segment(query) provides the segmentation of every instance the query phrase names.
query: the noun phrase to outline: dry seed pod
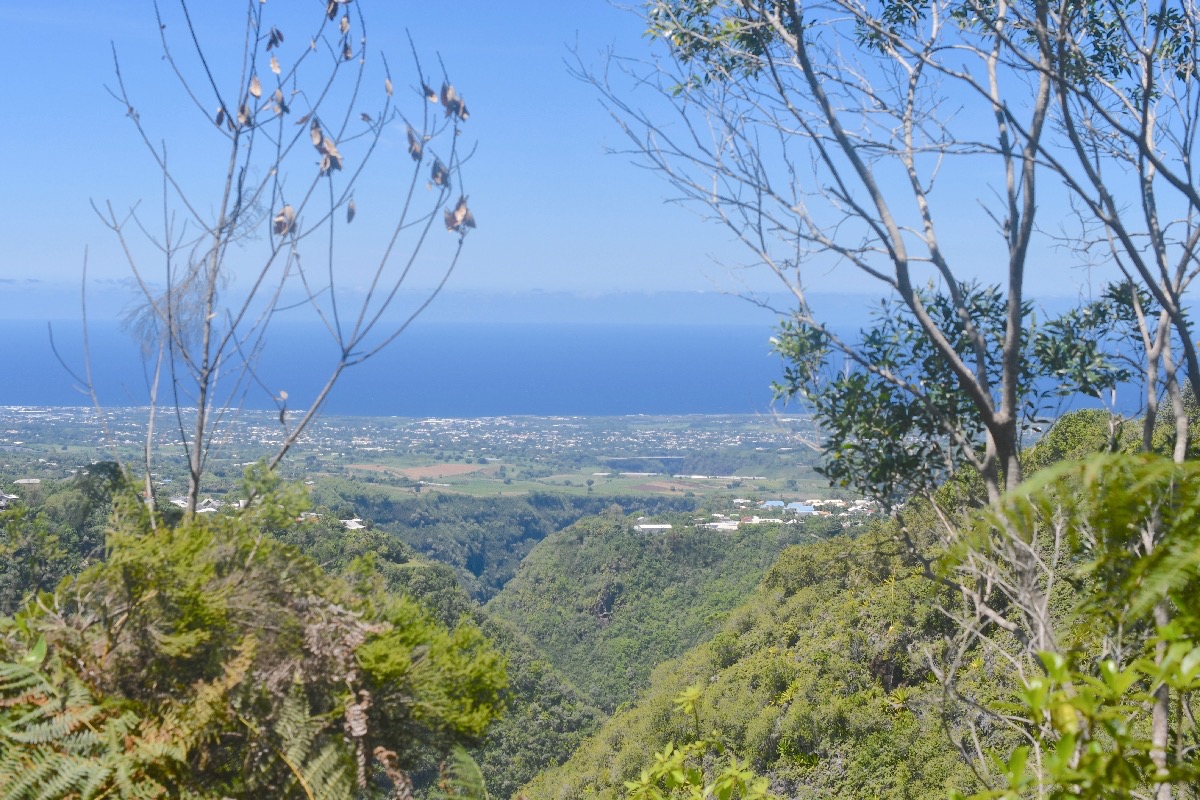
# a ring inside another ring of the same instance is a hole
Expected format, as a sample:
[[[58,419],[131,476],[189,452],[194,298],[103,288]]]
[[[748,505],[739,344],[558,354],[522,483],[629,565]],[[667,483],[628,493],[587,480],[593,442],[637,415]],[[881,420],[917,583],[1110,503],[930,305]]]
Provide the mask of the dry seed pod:
[[[336,147],[335,143],[329,137],[325,137],[320,148],[324,154],[321,172],[326,173],[332,170],[342,170],[342,158]]]
[[[312,121],[310,128],[310,138],[314,146],[320,149],[324,137],[318,121],[314,118]]]
[[[389,97],[393,95],[393,86],[390,78],[385,78],[385,91]]]
[[[475,228],[476,224],[474,218],[467,205],[467,199],[464,195],[458,201],[453,211],[447,209],[444,213],[444,218],[447,230],[452,232],[457,231],[465,232],[466,228]]]
[[[432,103],[438,103],[438,95],[433,89],[422,82],[422,90],[427,100]]]
[[[344,47],[343,54],[344,59],[347,61],[351,60],[353,57],[353,52],[350,44],[347,42]]]
[[[253,75],[250,81],[249,88],[249,93],[256,98],[261,98],[262,94],[262,87],[257,75]]]
[[[352,222],[356,215],[356,205],[353,198],[349,202],[347,207],[346,220],[348,224]]]
[[[289,232],[293,226],[295,218],[295,213],[293,207],[289,204],[285,204],[278,214],[273,218],[273,230],[275,235],[282,236]]]
[[[226,113],[223,106],[218,108],[216,115],[215,122],[218,128],[224,124],[226,117]]]
[[[344,15],[341,19],[340,24],[340,31],[344,34],[348,32],[350,27],[350,22],[348,16]]]
[[[431,169],[431,179],[434,184],[438,186],[443,186],[449,189],[449,181],[450,177],[449,172],[445,165],[439,159],[435,159]]]
[[[413,128],[409,127],[407,131],[408,149],[411,156],[414,161],[420,161],[423,154],[423,142]]]
[[[276,56],[272,54],[269,65],[272,72],[278,76],[281,72],[280,66]]]
[[[457,116],[465,120],[466,116],[465,106],[462,99],[451,84],[447,83],[443,83],[441,90],[441,101],[445,108],[445,116],[448,118]]]

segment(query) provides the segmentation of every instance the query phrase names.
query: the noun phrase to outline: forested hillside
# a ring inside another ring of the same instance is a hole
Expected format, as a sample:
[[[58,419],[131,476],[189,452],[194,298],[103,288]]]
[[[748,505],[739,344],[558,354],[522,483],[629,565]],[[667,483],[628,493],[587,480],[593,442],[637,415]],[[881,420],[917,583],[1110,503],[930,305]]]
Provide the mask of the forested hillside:
[[[519,628],[594,704],[608,711],[636,698],[656,664],[679,655],[712,634],[728,612],[742,603],[785,546],[829,536],[837,528],[816,519],[803,524],[748,526],[733,532],[686,527],[661,533],[638,532],[622,517],[588,518],[544,540],[529,554],[515,578],[486,606],[487,612]]]
[[[358,516],[393,534],[427,558],[452,566],[469,595],[483,603],[512,579],[522,561],[540,540],[585,516],[596,515],[615,505],[623,513],[654,513],[691,510],[697,506],[697,499],[680,496],[654,497],[557,494],[543,491],[515,496],[477,497],[436,492],[419,494],[403,493],[376,485],[335,479],[320,482],[314,493],[314,502],[331,509],[340,516]]]
[[[899,552],[886,524],[855,539],[844,537],[787,548],[770,570],[759,589],[734,611],[713,638],[680,658],[657,666],[635,706],[619,712],[563,766],[549,771],[522,789],[531,798],[622,797],[625,781],[633,780],[669,742],[683,742],[715,730],[731,750],[770,778],[772,788],[784,797],[858,799],[870,797],[945,799],[948,788],[972,789],[972,774],[952,746],[944,728],[942,689],[930,670],[925,651],[937,652],[950,623],[936,606],[948,598]],[[691,717],[677,709],[676,697],[693,685],[699,689],[699,731]],[[972,668],[982,676],[990,667],[982,662]]]

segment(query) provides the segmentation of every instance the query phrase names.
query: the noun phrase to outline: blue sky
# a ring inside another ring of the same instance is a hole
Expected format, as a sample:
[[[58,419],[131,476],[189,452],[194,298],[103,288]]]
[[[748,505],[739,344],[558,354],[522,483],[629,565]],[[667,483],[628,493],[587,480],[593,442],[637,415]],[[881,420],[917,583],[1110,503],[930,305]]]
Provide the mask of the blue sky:
[[[728,281],[713,259],[733,263],[743,255],[720,230],[663,201],[667,188],[652,175],[604,151],[621,140],[595,93],[568,74],[565,63],[574,47],[588,63],[598,64],[607,49],[640,54],[648,48],[637,16],[598,0],[574,0],[565,4],[464,2],[449,8],[441,3],[367,3],[370,43],[388,53],[399,89],[411,75],[405,30],[411,31],[428,72],[439,53],[472,110],[465,132],[479,144],[466,177],[478,225],[451,288],[474,291],[567,291],[586,295],[618,291],[709,290]],[[178,159],[199,123],[194,109],[180,99],[176,81],[162,62],[152,4],[133,0],[105,4],[68,0],[50,5],[0,3],[7,74],[2,90],[8,121],[1,136],[10,156],[0,208],[5,246],[0,253],[0,278],[22,282],[6,284],[6,294],[28,280],[77,287],[84,248],[89,247],[89,272],[98,283],[127,277],[116,243],[88,203],[112,201],[119,210],[140,201],[144,210],[156,202],[159,188],[153,165],[105,85],[113,85],[112,45],[117,49],[133,97],[150,129],[173,145]],[[218,44],[221,24],[229,27],[235,47],[243,3],[206,1],[194,4],[199,26]],[[172,0],[163,0],[164,11],[174,11]]]
[[[473,112],[466,131],[479,145],[466,179],[479,226],[450,288],[464,293],[565,292],[586,297],[618,292],[705,291],[773,287],[768,276],[736,270],[749,256],[719,227],[666,200],[670,189],[657,176],[606,150],[624,143],[594,90],[567,74],[573,48],[590,67],[599,67],[607,50],[641,59],[652,51],[637,15],[600,0],[495,3],[466,0],[455,4],[368,2],[371,47],[388,53],[399,89],[410,75],[405,30],[411,32],[428,70],[439,53]],[[99,293],[128,276],[115,241],[88,204],[111,200],[119,210],[139,202],[150,209],[160,191],[154,168],[120,106],[104,90],[113,83],[112,46],[119,54],[132,93],[152,133],[174,143],[172,152],[192,170],[193,141],[205,124],[180,97],[175,79],[162,61],[152,4],[138,0],[101,3],[73,0],[36,5],[0,0],[0,25],[7,78],[0,85],[6,120],[0,140],[9,156],[0,197],[0,314],[14,315],[76,290],[85,247],[89,249],[89,273]],[[201,30],[216,56],[237,45],[243,1],[206,0],[192,4]],[[1078,275],[1066,271],[1031,270],[1032,291],[1070,296]],[[879,295],[878,288],[853,276],[814,274],[812,288]],[[72,316],[76,298],[59,300]],[[168,35],[183,33],[172,23]]]

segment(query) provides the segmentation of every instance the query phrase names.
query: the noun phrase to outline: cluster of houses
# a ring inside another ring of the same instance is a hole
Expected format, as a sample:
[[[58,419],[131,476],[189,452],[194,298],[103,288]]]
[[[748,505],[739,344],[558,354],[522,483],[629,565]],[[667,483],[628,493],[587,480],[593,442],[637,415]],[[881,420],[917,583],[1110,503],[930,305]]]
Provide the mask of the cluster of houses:
[[[804,502],[787,502],[780,500],[769,500],[758,503],[756,508],[766,511],[772,511],[799,516],[812,515],[829,517],[834,516],[847,517],[857,515],[868,515],[877,513],[878,509],[873,501],[865,499],[849,501],[838,499],[811,499]],[[735,508],[746,509],[754,505],[756,501],[738,498],[733,500]]]
[[[10,494],[0,491],[0,510],[6,510],[20,499],[20,495]],[[19,487],[30,487],[39,485],[42,479],[34,478],[24,478],[12,481],[14,486]]]
[[[227,504],[222,501],[216,500],[212,498],[206,498],[197,503],[196,509],[196,513],[214,513],[218,511]],[[170,504],[182,509],[187,509],[187,498],[184,496],[171,496],[168,501]],[[232,505],[239,508],[241,503],[238,501]]]
[[[878,514],[878,509],[871,501],[863,499],[848,501],[837,499],[813,499],[805,502],[776,500],[757,502],[737,497],[733,502],[735,514],[713,513],[710,520],[702,523],[706,527],[718,530],[735,530],[742,525],[771,524],[798,524],[804,517],[834,517],[845,518]],[[764,514],[746,514],[752,506]]]
[[[879,513],[879,509],[872,501],[864,499],[849,501],[837,499],[814,499],[803,502],[787,502],[780,500],[757,501],[739,498],[733,500],[734,512],[729,514],[715,513],[706,518],[698,518],[693,521],[697,526],[720,531],[733,531],[744,525],[775,524],[794,525],[809,517],[828,517],[849,518],[870,516]],[[673,529],[671,524],[650,522],[642,516],[634,526],[636,531],[650,533],[661,533]],[[750,513],[752,508],[762,513]]]

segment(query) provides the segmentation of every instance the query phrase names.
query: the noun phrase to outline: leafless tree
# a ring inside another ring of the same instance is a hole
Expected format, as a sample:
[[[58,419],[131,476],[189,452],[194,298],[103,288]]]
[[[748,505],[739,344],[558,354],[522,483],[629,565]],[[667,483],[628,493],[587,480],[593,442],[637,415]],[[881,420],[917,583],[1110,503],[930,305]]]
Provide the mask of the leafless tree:
[[[119,211],[111,201],[96,208],[119,242],[142,299],[128,321],[143,343],[154,404],[165,394],[186,455],[188,475],[186,514],[194,514],[212,447],[226,432],[249,392],[264,392],[278,409],[279,431],[268,465],[275,468],[313,420],[346,370],[371,358],[395,340],[436,297],[457,265],[467,232],[476,225],[463,192],[462,167],[469,157],[459,136],[470,112],[448,76],[426,73],[413,46],[408,81],[392,74],[388,59],[369,48],[364,4],[341,0],[302,5],[245,1],[243,23],[233,26],[242,44],[231,59],[221,42],[206,40],[193,5],[181,0],[175,9],[154,5],[165,69],[172,71],[179,87],[171,103],[172,129],[188,132],[187,143],[174,149],[153,129],[160,98],[138,98],[114,51],[115,81],[109,92],[123,107],[162,183],[160,202]],[[335,355],[320,390],[292,413],[287,390],[265,386],[258,367],[275,319],[297,306],[306,307],[334,344]],[[366,223],[387,230],[374,257],[344,254],[343,241],[375,238],[355,227],[355,189],[371,179],[392,186],[389,208],[363,208]],[[440,261],[432,291],[414,287],[422,262]],[[147,501],[153,502],[150,479],[154,413],[152,409],[145,458]],[[366,291],[350,292],[342,275],[350,259]],[[450,231],[452,246],[434,240]],[[211,167],[193,162],[211,155]]]

